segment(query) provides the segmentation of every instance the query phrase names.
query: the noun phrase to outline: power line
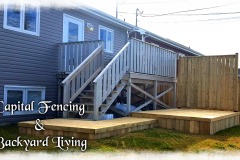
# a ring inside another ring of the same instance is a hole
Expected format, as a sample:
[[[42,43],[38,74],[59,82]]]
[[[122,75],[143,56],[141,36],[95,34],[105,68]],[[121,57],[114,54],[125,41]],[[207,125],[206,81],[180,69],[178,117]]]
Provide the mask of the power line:
[[[223,15],[236,14],[240,14],[240,12],[218,12],[214,13],[208,13],[194,14],[178,14],[168,15],[171,16],[196,16],[211,15]],[[137,13],[123,12],[119,12],[117,13],[128,14],[135,14]],[[142,14],[142,17],[145,17],[149,15],[158,15],[156,14]]]
[[[212,19],[198,20],[184,21],[177,21],[169,22],[171,21],[159,22],[143,22],[146,23],[182,23],[197,22],[203,22],[216,21],[231,20],[240,20],[240,16],[236,16],[238,17],[229,17],[216,19]]]
[[[129,12],[119,12],[117,13],[129,14],[134,14],[135,15],[137,13]]]
[[[240,1],[235,1],[237,2],[234,2],[222,5],[215,6],[202,8],[193,9],[180,11],[167,13],[163,14],[159,14],[149,15],[151,14],[146,15],[142,15],[142,17],[153,17],[160,16],[173,15],[179,13],[193,12],[196,11],[205,10],[217,8],[226,6],[234,4],[239,3]]]
[[[164,1],[160,1],[146,2],[125,2],[124,4],[134,5],[139,4],[157,4],[161,3],[159,4],[164,3],[178,2],[189,1],[187,0],[168,0]]]
[[[211,15],[222,15],[235,14],[239,14],[240,12],[221,12],[219,13],[209,13],[195,14],[174,14],[174,16],[198,16]]]

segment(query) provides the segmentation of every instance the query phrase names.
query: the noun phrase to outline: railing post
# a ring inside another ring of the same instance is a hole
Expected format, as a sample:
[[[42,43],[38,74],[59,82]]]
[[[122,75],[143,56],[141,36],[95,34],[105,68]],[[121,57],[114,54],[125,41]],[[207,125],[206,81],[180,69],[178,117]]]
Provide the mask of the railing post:
[[[154,85],[153,94],[156,99],[157,97],[158,83],[158,82],[156,79],[154,82]],[[157,106],[157,102],[155,101],[153,101],[153,110],[156,110]]]
[[[98,120],[99,116],[98,118],[99,114],[99,113],[98,104],[97,106],[98,102],[97,104],[98,96],[99,96],[98,93],[97,87],[97,83],[94,83],[94,107],[93,120]]]
[[[130,77],[127,87],[127,104],[128,114],[132,113],[131,112],[131,79]]]
[[[102,53],[102,68],[104,68],[105,61],[104,60],[104,42],[101,42],[102,46],[101,55]]]
[[[62,69],[62,62],[61,64],[62,54],[62,45],[59,45],[58,48],[58,72],[61,72],[62,71],[61,67]]]
[[[176,98],[177,94],[176,91],[177,87],[176,86],[176,82],[173,83],[173,88],[172,92],[173,92],[172,96],[173,100],[172,101],[173,105],[172,103],[172,108],[176,108],[176,102],[177,96]]]
[[[70,95],[69,91],[70,93],[69,82],[68,80],[64,85],[63,90],[64,88],[63,99],[63,103],[64,105],[69,103]],[[63,118],[68,118],[68,111],[63,111]]]
[[[127,52],[127,71],[129,71],[130,73],[131,69],[131,48],[132,42],[131,44],[132,40],[129,40],[129,44],[130,42]]]

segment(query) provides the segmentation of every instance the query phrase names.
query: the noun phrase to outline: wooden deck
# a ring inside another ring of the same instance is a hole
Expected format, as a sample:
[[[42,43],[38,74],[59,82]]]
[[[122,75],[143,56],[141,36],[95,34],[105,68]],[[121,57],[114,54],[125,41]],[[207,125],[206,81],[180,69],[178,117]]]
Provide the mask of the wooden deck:
[[[114,57],[105,67],[104,64],[104,52],[103,45],[101,41],[65,43],[59,45],[59,73],[71,73],[62,81],[62,85],[59,89],[59,92],[63,87],[63,105],[76,100],[78,96],[82,104],[86,101],[90,103],[90,107],[86,107],[88,113],[93,114],[93,119],[97,120],[108,111],[114,101],[125,87],[127,91],[127,100],[128,111],[130,111],[132,89],[142,92],[149,100],[139,106],[136,111],[145,107],[152,102],[155,110],[158,104],[166,108],[170,108],[169,105],[158,99],[171,92],[172,94],[172,106],[176,107],[176,78],[178,54],[172,51],[135,39],[130,39],[123,47]],[[135,84],[143,83],[146,88],[146,81],[154,86],[151,95]],[[158,92],[158,89],[163,83],[170,83],[171,86],[168,84],[166,90]],[[88,92],[93,90],[94,96],[84,96],[84,92]],[[63,118],[69,118],[72,116],[67,112],[63,112]],[[61,99],[61,95],[59,94],[59,99]],[[128,81],[125,80],[126,76]]]
[[[90,120],[72,119],[50,119],[41,121],[44,125],[45,131],[35,131],[35,121],[20,122],[18,123],[19,129],[20,134],[25,134],[37,136],[57,136],[72,137],[84,139],[99,139],[114,136],[125,134],[130,132],[142,130],[157,127],[169,129],[178,130],[186,133],[201,134],[213,134],[217,132],[234,126],[239,125],[239,118],[240,112],[222,111],[205,110],[195,109],[170,109],[166,110],[162,110],[148,111],[136,112],[132,113],[132,117],[119,118],[110,120],[94,121]]]
[[[169,129],[172,129],[182,131],[187,133],[202,134],[213,134],[217,132],[234,126],[239,125],[239,112],[223,111],[210,110],[192,109],[170,109],[166,110],[148,111],[138,112],[132,113],[132,117],[150,118],[157,119],[158,121],[158,127]]]
[[[31,121],[23,122],[18,123],[19,129],[20,134],[25,134],[37,136],[62,136],[79,138],[86,139],[98,139],[113,136],[120,135],[135,131],[152,128],[157,124],[157,120],[154,119],[127,117],[123,118],[119,118],[111,120],[95,121],[75,119],[55,119],[43,120],[40,122],[44,124],[44,131],[36,131],[35,128],[35,121]]]

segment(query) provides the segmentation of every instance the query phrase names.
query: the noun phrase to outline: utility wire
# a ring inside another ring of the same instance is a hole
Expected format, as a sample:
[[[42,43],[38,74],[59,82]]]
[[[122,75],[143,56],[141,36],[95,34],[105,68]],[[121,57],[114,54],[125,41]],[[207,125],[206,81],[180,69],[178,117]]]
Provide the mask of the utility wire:
[[[235,14],[240,14],[240,12],[221,12],[219,13],[209,13],[195,14],[175,14],[172,16],[198,16],[211,15],[222,15]]]
[[[168,15],[171,16],[196,16],[211,15],[223,15],[236,14],[240,14],[240,12],[218,12],[214,13],[207,13],[193,14],[178,14]],[[134,14],[134,15],[137,13],[124,12],[120,12],[118,13],[127,14]],[[142,13],[143,17],[150,15],[155,15],[153,14],[143,14]]]
[[[180,2],[189,1],[187,0],[180,0],[182,1],[178,0],[168,0],[164,1],[160,1],[146,2],[125,2],[124,4],[136,5],[137,4],[158,4],[161,3],[159,4],[164,3],[178,2]]]
[[[146,23],[182,23],[197,22],[203,22],[216,21],[231,20],[238,20],[239,19],[240,21],[240,16],[236,16],[238,17],[229,17],[225,18],[213,19],[197,20],[185,21],[177,21],[173,22],[175,21],[171,22],[167,21],[163,22],[143,22]]]
[[[159,14],[149,15],[151,14],[145,15],[140,15],[143,17],[153,17],[160,16],[173,15],[179,13],[193,12],[196,11],[205,10],[217,8],[226,6],[234,4],[239,3],[240,1],[235,1],[237,2],[234,2],[222,5],[215,6],[202,8],[193,9],[180,11],[167,13],[163,14]]]

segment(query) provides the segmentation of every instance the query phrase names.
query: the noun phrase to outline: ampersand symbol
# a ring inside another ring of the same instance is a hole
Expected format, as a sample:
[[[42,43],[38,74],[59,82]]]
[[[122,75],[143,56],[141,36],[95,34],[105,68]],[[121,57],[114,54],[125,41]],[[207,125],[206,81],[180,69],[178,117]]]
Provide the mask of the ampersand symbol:
[[[35,130],[37,131],[46,130],[42,127],[44,126],[41,122],[40,124],[40,119],[37,119],[36,121]]]

